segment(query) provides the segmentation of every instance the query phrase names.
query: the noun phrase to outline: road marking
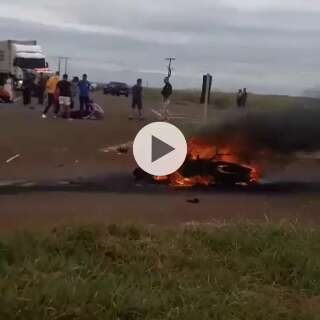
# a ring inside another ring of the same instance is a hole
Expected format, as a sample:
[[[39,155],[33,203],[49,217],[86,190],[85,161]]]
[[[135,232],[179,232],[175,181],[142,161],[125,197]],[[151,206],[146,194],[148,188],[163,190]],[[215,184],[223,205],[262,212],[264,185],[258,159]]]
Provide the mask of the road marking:
[[[187,122],[194,123],[200,123],[201,121],[202,120],[198,119],[191,118],[185,115],[179,114],[169,114],[169,120],[186,120]],[[150,110],[158,117],[161,119],[162,118],[162,114],[156,110],[152,108]]]
[[[22,155],[19,154],[17,154],[15,155],[10,158],[6,160],[7,165],[8,164],[13,161],[20,157]]]
[[[161,113],[152,108],[151,109],[151,110],[153,113],[159,117],[162,117]]]

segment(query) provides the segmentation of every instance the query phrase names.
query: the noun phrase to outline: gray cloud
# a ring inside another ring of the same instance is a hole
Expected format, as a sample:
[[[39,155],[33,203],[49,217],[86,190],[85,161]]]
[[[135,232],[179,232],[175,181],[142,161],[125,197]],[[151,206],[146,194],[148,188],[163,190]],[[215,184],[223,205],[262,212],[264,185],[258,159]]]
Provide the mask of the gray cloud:
[[[313,0],[309,0],[307,4],[304,0],[279,1],[271,0],[219,0],[214,2],[210,0],[199,0],[195,2],[180,0],[146,1],[142,0],[74,1],[65,1],[31,0],[27,3],[23,0],[4,1],[0,6],[0,25],[3,38],[36,38],[44,47],[54,68],[59,54],[72,57],[72,74],[88,72],[92,78],[100,81],[113,79],[133,82],[136,77],[142,77],[155,86],[160,85],[165,71],[165,56],[177,56],[174,83],[176,87],[199,87],[202,73],[211,72],[215,77],[215,83],[218,88],[226,90],[234,90],[244,85],[254,91],[279,93],[300,94],[310,87],[316,87],[319,83],[317,70],[320,64],[318,34],[320,30],[320,2]]]

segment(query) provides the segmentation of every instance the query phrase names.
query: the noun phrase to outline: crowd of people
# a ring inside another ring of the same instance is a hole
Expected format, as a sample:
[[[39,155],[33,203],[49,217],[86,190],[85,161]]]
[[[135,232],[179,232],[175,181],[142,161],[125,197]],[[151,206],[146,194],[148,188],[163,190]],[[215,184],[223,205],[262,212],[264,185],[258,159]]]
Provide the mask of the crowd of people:
[[[60,73],[58,72],[49,77],[41,72],[36,78],[34,74],[25,74],[22,89],[22,97],[24,106],[30,105],[32,101],[32,96],[38,100],[38,104],[44,106],[41,117],[46,120],[50,111],[53,110],[53,117],[56,118],[60,116],[66,119],[82,119],[89,118],[94,114],[96,118],[103,118],[103,109],[93,102],[90,98],[90,92],[91,86],[85,73],[80,81],[79,77],[75,77],[70,81],[68,75],[64,74],[60,80]],[[129,117],[130,121],[136,118],[143,120],[143,88],[142,79],[138,78],[136,83],[131,89],[132,100],[131,101],[131,111]],[[173,92],[173,89],[168,76],[164,80],[164,86],[161,92],[163,101],[162,102],[161,112],[162,120],[167,121],[169,117],[169,111],[170,99]],[[4,102],[14,102],[13,80],[9,77],[0,88],[4,92],[1,96]]]
[[[85,73],[80,81],[78,77],[74,77],[72,81],[69,81],[67,73],[63,75],[62,80],[60,80],[59,71],[54,76],[50,77],[45,83],[41,75],[38,82],[39,98],[39,104],[43,103],[44,92],[47,91],[47,104],[41,117],[46,120],[47,115],[51,108],[54,108],[54,116],[57,117],[61,113],[63,118],[69,119],[73,119],[76,114],[76,118],[85,118],[89,116],[92,111],[92,104],[90,100],[90,84]]]
[[[47,102],[42,114],[42,119],[47,119],[49,113],[53,108],[53,113],[55,118],[60,115],[64,118],[69,119],[82,119],[87,118],[94,112],[98,117],[98,114],[102,115],[103,111],[98,105],[92,103],[90,96],[90,84],[85,73],[80,81],[76,76],[70,82],[67,74],[63,75],[62,80],[60,80],[60,75],[57,71],[52,77],[46,78],[44,74],[40,74],[36,81],[30,77],[26,77],[23,87],[23,102],[25,106],[31,103],[32,91],[34,91],[40,105],[43,105],[46,99]],[[136,112],[138,119],[143,120],[143,90],[142,79],[139,78],[131,90],[132,99],[131,104],[131,112],[129,116],[130,121],[136,118]],[[163,98],[162,109],[161,107],[162,120],[167,121],[169,117],[169,112],[170,98],[173,92],[173,89],[167,76],[164,80],[164,86],[161,92]]]
[[[26,75],[22,88],[24,105],[30,105],[32,96],[36,96],[40,105],[46,104],[42,113],[42,118],[47,119],[49,111],[53,109],[54,118],[61,116],[66,119],[99,119],[103,118],[104,112],[102,108],[93,102],[90,98],[90,90],[91,86],[85,73],[80,81],[79,77],[74,77],[70,82],[67,73],[60,80],[60,75],[57,71],[53,76],[48,77],[42,73],[36,79],[30,75]],[[129,115],[129,120],[138,119],[143,120],[143,88],[142,79],[138,78],[136,83],[131,89],[132,100],[131,101],[131,111]],[[170,82],[170,77],[164,78],[164,85],[161,92],[162,96],[161,120],[165,121],[169,121],[169,111],[170,99],[173,92],[173,88]],[[0,87],[0,102],[14,102],[13,80],[9,76]],[[238,91],[236,98],[237,107],[246,109],[248,97],[247,89],[243,88]]]
[[[55,74],[49,77],[42,73],[36,78],[31,74],[25,76],[22,89],[23,95],[23,105],[30,105],[33,96],[37,98],[39,105],[45,105],[42,114],[42,119],[47,119],[49,112],[53,109],[54,118],[61,117],[69,120],[76,119],[101,119],[104,113],[102,108],[93,102],[90,98],[90,88],[91,86],[85,73],[80,81],[79,77],[74,77],[70,82],[67,73],[60,80],[60,73],[56,72]]]
[[[53,115],[55,118],[60,116],[66,119],[89,119],[95,113],[94,119],[99,119],[103,118],[104,113],[103,109],[93,102],[90,98],[90,92],[91,86],[86,74],[83,75],[81,80],[76,76],[70,81],[66,73],[60,80],[60,75],[57,71],[55,74],[48,78],[44,74],[40,74],[36,80],[30,76],[26,76],[23,85],[23,102],[26,106],[31,103],[31,96],[36,96],[40,105],[45,105],[42,114],[43,119],[47,118],[49,113],[53,108]],[[143,81],[139,78],[136,83],[131,89],[131,110],[129,116],[129,120],[137,119],[144,120],[143,109]],[[162,105],[160,109],[161,120],[165,121],[169,121],[169,113],[170,99],[173,92],[173,88],[170,82],[170,77],[164,78],[164,85],[161,92],[162,96]],[[0,102],[14,102],[13,81],[9,76],[0,87]],[[247,108],[248,94],[246,87],[238,90],[236,97],[236,104],[238,108]]]

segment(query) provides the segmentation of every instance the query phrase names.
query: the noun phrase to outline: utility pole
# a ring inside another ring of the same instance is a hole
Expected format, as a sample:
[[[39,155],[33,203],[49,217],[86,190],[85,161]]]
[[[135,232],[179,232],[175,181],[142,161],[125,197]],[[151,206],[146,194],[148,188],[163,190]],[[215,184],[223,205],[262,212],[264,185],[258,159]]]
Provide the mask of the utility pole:
[[[68,63],[70,58],[69,57],[65,57],[65,74],[68,74]]]
[[[208,107],[210,100],[211,87],[212,85],[213,77],[209,73],[203,76],[203,85],[201,99],[201,103],[205,104],[204,105],[204,124],[206,125],[208,122]]]
[[[172,74],[172,62],[176,60],[176,58],[170,57],[165,59],[167,60],[165,61],[169,61],[168,70],[168,77],[170,80],[170,78]]]
[[[61,64],[64,60],[64,73],[67,74],[68,72],[68,65],[70,58],[68,57],[67,57],[62,56],[58,57],[58,70],[61,75]]]
[[[60,75],[61,73],[61,63],[62,57],[58,57],[58,71]]]
[[[204,122],[206,126],[208,122],[208,110],[209,98],[210,92],[209,94],[210,88],[210,76],[208,73],[206,76],[205,94],[204,112]]]

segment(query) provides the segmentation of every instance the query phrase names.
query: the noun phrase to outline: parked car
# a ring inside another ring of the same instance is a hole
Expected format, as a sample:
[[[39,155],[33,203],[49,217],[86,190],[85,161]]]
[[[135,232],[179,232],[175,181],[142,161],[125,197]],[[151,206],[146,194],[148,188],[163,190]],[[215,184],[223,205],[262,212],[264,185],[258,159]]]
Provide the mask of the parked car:
[[[104,94],[109,94],[118,96],[122,95],[128,97],[129,95],[130,90],[128,85],[126,83],[116,82],[110,82],[105,86],[103,90]]]
[[[98,90],[98,84],[93,82],[94,83],[90,83],[90,91],[93,91],[91,92]]]

